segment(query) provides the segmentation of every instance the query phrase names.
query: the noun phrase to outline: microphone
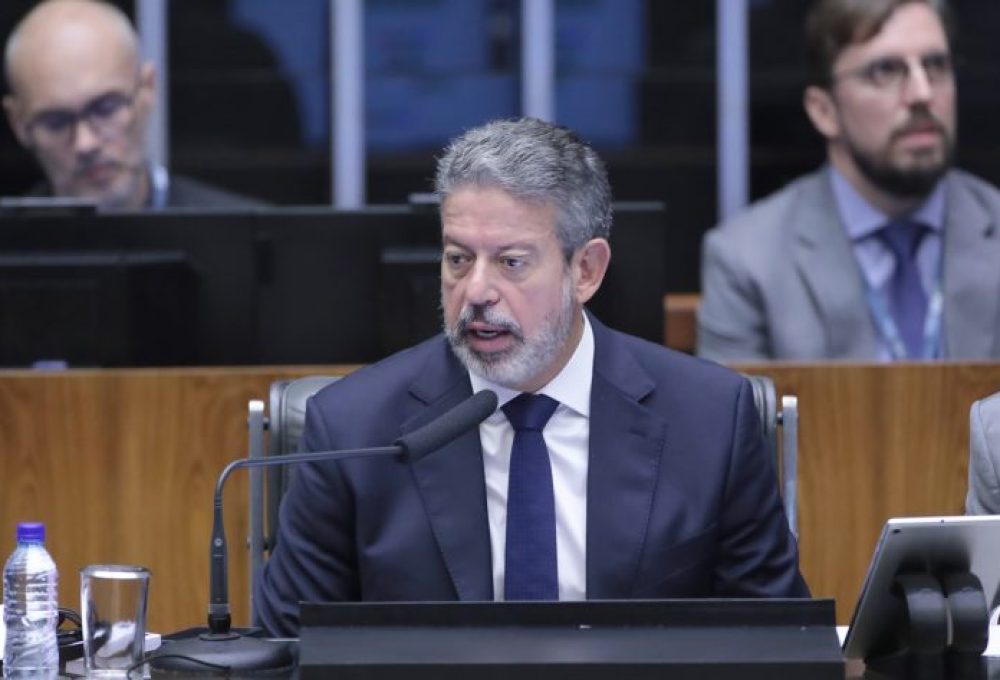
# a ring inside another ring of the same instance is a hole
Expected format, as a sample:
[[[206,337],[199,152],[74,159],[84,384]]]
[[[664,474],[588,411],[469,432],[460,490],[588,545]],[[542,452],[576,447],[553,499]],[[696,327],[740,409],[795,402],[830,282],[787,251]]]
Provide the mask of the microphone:
[[[222,505],[223,487],[230,474],[238,468],[251,468],[379,456],[400,456],[405,460],[416,460],[434,451],[477,426],[497,409],[497,394],[490,390],[482,390],[461,402],[437,418],[398,438],[390,446],[300,453],[268,458],[243,458],[232,461],[224,468],[217,481],[213,502],[213,527],[210,546],[210,600],[208,616],[208,632],[200,634],[198,638],[180,641],[161,646],[148,660],[150,666],[158,675],[196,672],[203,674],[216,670],[224,674],[233,671],[254,671],[290,667],[293,663],[291,652],[287,644],[240,636],[232,631],[228,589],[228,564]]]

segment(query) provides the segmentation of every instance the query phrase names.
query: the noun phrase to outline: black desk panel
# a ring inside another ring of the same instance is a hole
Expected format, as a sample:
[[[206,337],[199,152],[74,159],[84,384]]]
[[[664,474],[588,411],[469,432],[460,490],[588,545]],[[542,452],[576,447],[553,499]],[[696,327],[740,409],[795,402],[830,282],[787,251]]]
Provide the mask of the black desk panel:
[[[640,680],[669,677],[673,680],[843,680],[844,666],[835,629],[833,600],[669,600],[620,602],[614,601],[508,603],[397,603],[303,604],[299,667],[302,679],[319,678],[401,680],[463,680],[469,678],[543,678],[547,680]]]

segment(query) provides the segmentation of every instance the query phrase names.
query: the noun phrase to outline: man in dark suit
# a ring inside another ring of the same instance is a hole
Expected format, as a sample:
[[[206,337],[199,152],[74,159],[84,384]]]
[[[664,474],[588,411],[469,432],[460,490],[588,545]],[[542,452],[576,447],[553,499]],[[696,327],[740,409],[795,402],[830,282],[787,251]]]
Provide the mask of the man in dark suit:
[[[154,65],[140,62],[138,38],[126,15],[112,5],[95,0],[49,0],[34,7],[12,31],[5,49],[5,68],[10,91],[3,101],[9,122],[19,142],[35,156],[45,173],[46,183],[32,191],[32,195],[75,198],[95,202],[100,208],[129,209],[176,207],[254,207],[261,203],[190,179],[169,175],[164,168],[150,164],[144,144],[147,123],[156,95]]]
[[[479,390],[495,390],[502,407],[473,431],[414,461],[382,457],[300,467],[281,507],[278,546],[265,567],[257,597],[257,620],[273,634],[295,634],[300,600],[446,600],[808,596],[798,568],[797,548],[780,503],[773,464],[765,450],[749,384],[734,372],[606,328],[582,307],[600,287],[610,259],[611,194],[602,160],[569,130],[531,119],[494,122],[465,133],[451,144],[438,164],[436,189],[441,201],[443,334],[345,377],[314,396],[308,403],[303,450],[322,450],[383,445],[433,419]],[[523,411],[545,412],[538,422],[525,423]]]
[[[702,301],[699,315],[698,354],[711,359],[729,361],[846,359],[866,361],[1000,358],[1000,191],[989,183],[951,167],[956,137],[956,92],[948,11],[944,0],[818,0],[811,9],[806,32],[809,83],[804,92],[805,111],[826,142],[828,165],[761,200],[707,234],[703,244]]]

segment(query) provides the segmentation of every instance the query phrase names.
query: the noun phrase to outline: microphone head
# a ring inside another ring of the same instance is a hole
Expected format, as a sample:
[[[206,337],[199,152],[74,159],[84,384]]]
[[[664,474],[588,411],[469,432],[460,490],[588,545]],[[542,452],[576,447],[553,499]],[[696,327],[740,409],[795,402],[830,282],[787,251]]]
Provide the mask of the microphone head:
[[[437,449],[457,438],[480,423],[497,410],[498,396],[491,390],[483,390],[474,394],[437,418],[409,433],[398,438],[394,443],[402,448],[405,454],[410,457],[418,457]]]

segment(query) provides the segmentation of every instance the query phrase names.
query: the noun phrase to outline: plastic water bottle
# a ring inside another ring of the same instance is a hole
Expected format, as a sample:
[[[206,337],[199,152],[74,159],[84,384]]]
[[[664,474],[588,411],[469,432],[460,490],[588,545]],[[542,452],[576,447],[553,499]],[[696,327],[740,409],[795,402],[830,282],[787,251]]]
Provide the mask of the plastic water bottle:
[[[16,530],[17,546],[4,567],[4,619],[6,630],[3,670],[3,678],[55,678],[58,672],[59,664],[57,636],[58,610],[57,586],[58,573],[54,562],[44,546],[45,528],[43,523],[19,523]]]

